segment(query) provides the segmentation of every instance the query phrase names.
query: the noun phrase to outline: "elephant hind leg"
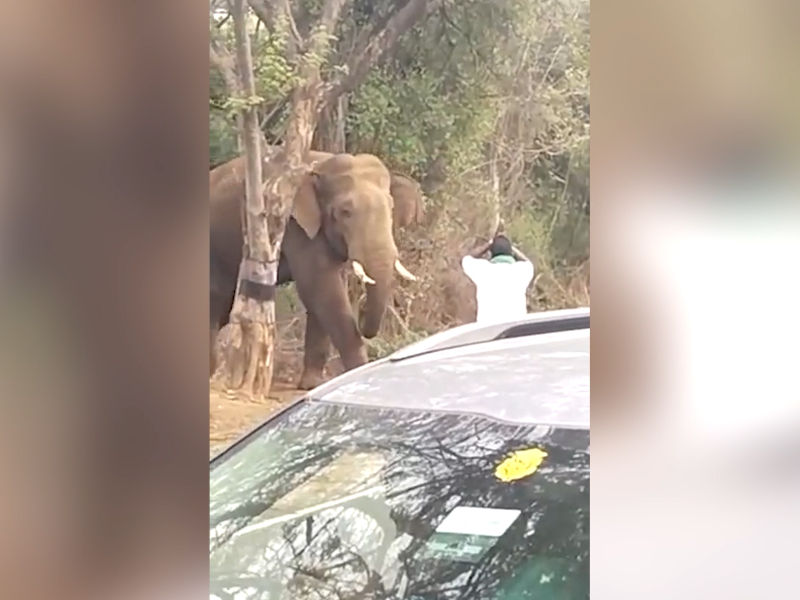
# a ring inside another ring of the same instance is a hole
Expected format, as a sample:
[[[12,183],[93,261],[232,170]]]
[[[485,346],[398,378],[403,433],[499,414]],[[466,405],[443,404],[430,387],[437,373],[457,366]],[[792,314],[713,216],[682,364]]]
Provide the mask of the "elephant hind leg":
[[[315,388],[324,381],[324,369],[327,362],[331,343],[329,336],[313,311],[307,311],[304,354],[304,365],[303,372],[298,384],[298,389],[307,390]]]

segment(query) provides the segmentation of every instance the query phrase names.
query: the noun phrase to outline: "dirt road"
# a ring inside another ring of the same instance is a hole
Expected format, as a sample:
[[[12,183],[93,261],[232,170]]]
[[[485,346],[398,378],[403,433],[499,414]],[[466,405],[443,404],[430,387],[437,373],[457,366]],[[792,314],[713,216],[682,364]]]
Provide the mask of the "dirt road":
[[[228,394],[213,384],[210,390],[210,452],[212,456],[244,433],[257,425],[273,412],[300,396],[303,393],[288,383],[276,382],[267,401],[257,402],[247,397]]]

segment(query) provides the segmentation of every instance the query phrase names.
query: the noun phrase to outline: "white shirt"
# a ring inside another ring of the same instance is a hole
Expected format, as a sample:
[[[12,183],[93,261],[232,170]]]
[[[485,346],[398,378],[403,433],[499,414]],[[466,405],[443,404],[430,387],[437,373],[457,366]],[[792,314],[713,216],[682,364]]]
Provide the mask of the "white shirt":
[[[482,323],[491,322],[499,322],[527,315],[526,292],[534,274],[533,264],[528,261],[518,261],[514,263],[494,263],[467,255],[462,260],[462,267],[466,275],[475,283],[477,290],[477,315],[476,322]]]

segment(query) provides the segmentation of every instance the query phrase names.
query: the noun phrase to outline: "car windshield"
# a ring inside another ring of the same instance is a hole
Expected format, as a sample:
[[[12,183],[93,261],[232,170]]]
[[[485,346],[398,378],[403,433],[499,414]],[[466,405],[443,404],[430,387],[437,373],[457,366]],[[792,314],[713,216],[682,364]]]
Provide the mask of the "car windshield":
[[[366,408],[304,401],[264,426],[238,448],[212,462],[210,476],[210,537],[211,597],[223,600],[324,599],[501,600],[524,599],[583,600],[589,598],[589,430],[506,424],[482,416]]]

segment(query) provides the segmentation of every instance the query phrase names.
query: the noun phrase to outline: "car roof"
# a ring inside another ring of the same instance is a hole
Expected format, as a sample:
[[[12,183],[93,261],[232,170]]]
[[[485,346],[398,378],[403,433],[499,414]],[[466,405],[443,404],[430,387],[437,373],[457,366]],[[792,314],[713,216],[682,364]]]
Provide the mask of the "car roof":
[[[570,309],[537,313],[504,323],[463,325],[434,335],[382,359],[345,373],[311,391],[309,397],[322,402],[383,408],[413,409],[475,414],[513,423],[589,428],[589,308]]]

